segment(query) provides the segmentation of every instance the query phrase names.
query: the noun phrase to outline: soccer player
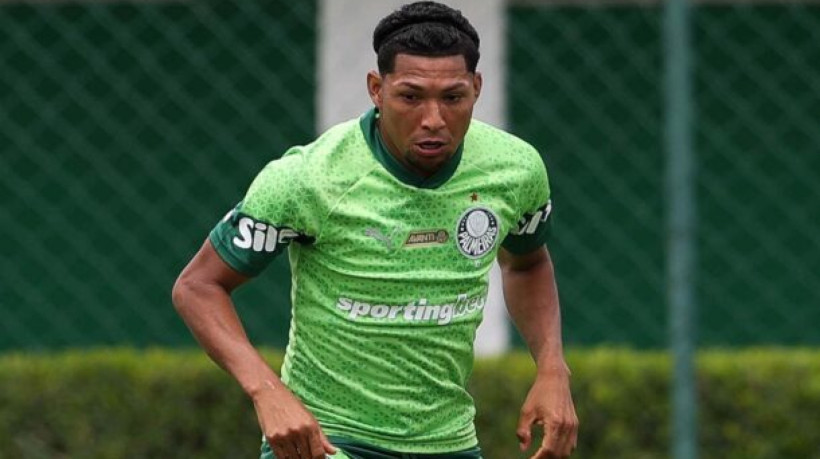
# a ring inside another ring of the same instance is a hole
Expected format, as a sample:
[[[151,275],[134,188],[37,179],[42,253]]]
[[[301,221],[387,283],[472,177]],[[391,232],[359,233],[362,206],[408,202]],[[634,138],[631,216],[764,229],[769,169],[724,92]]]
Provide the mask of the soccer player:
[[[522,451],[530,447],[532,427],[544,428],[544,438],[533,458],[566,458],[575,447],[578,424],[569,388],[569,372],[563,357],[558,299],[551,260],[545,245],[550,226],[551,202],[546,170],[539,154],[528,143],[471,117],[483,83],[477,68],[480,37],[460,12],[435,2],[419,2],[403,6],[380,21],[372,35],[379,68],[367,74],[367,88],[374,107],[359,118],[334,126],[309,145],[294,147],[260,171],[242,200],[215,228],[177,280],[173,293],[175,307],[207,353],[237,380],[253,402],[263,434],[262,457],[283,459],[332,458],[481,458],[474,426],[474,404],[465,387],[472,368],[474,338],[486,301],[489,268],[496,257],[500,262],[507,306],[537,365],[536,378],[522,408],[517,433]],[[292,271],[292,323],[280,380],[247,339],[229,294],[261,271],[287,247]]]

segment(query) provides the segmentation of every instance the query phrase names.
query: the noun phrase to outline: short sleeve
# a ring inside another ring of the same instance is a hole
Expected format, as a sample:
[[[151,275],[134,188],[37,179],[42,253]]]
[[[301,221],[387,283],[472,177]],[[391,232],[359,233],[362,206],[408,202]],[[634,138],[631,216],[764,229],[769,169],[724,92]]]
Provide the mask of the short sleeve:
[[[309,227],[305,214],[310,211],[308,192],[302,170],[302,157],[296,152],[270,162],[255,178],[242,201],[221,220],[210,233],[209,239],[218,254],[227,264],[240,273],[250,276],[258,275],[280,253],[293,241],[300,243],[312,243],[315,232]]]
[[[535,149],[530,149],[526,157],[524,178],[518,186],[518,210],[519,218],[501,245],[507,250],[516,254],[522,254],[532,252],[545,244],[550,237],[552,222],[552,203],[547,170],[542,158]]]

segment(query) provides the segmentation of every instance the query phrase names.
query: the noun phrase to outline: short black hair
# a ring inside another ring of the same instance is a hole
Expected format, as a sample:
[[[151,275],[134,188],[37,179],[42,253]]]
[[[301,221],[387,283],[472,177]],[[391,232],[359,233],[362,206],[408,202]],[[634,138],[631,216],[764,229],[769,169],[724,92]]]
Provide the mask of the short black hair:
[[[468,20],[457,10],[433,1],[420,1],[405,5],[382,19],[375,28],[373,35],[373,47],[376,52],[379,72],[385,74],[394,71],[395,56],[400,53],[423,56],[444,56],[463,55],[468,71],[474,73],[479,59],[479,46],[480,42],[478,34]]]

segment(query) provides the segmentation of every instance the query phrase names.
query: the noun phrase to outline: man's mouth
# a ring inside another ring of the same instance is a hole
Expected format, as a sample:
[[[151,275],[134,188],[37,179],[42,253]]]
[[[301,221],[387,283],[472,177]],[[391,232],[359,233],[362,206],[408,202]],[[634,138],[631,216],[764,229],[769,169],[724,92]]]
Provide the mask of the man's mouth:
[[[441,154],[445,151],[446,143],[442,141],[431,140],[429,141],[425,141],[419,142],[415,144],[417,153],[422,156],[437,156]]]

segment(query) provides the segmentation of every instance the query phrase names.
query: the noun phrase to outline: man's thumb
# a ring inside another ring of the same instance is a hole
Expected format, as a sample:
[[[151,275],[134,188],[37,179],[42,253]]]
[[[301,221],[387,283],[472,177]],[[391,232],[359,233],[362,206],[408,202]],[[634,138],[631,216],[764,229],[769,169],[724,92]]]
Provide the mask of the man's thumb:
[[[334,454],[337,452],[335,447],[332,445],[323,432],[320,431],[321,441],[325,451],[328,454]]]

